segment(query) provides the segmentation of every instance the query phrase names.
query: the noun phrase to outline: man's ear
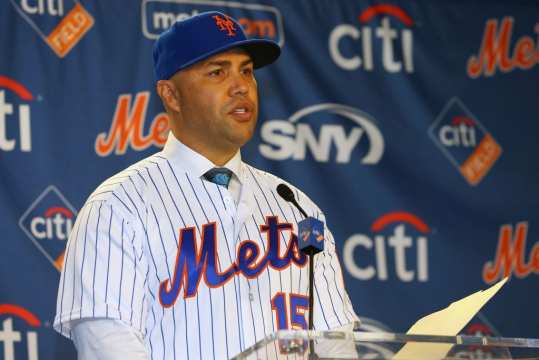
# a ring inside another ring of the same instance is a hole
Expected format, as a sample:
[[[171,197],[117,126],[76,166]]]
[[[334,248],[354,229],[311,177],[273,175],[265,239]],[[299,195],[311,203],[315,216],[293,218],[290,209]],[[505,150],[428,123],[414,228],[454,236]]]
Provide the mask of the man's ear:
[[[159,80],[156,85],[156,89],[157,93],[161,99],[165,107],[175,112],[179,112],[180,110],[179,92],[177,90],[173,82],[169,80]]]

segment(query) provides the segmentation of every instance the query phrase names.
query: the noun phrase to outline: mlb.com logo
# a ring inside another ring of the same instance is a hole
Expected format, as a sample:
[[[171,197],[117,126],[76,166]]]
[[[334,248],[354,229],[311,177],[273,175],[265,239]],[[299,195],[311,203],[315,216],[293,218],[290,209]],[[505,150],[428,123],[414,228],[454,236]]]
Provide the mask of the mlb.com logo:
[[[69,202],[55,186],[51,185],[34,201],[22,216],[19,221],[19,226],[42,253],[58,271],[61,271],[62,267],[66,242],[74,224],[77,212]]]
[[[29,311],[21,306],[10,304],[0,304],[0,348],[4,348],[0,352],[4,355],[3,360],[25,359],[32,360],[38,360],[38,331],[42,324],[38,317]]]
[[[243,28],[247,36],[270,39],[277,42],[282,47],[285,41],[284,34],[284,28],[281,12],[276,8],[271,6],[256,4],[248,4],[237,2],[202,0],[142,0],[142,30],[145,37],[152,40],[156,39],[162,32],[170,27],[175,21],[186,19],[207,11],[223,11],[228,15],[236,19]]]
[[[467,180],[470,185],[477,185],[490,170],[502,153],[502,149],[490,133],[464,105],[458,98],[452,98],[444,108],[429,129],[429,135],[447,158],[459,171],[463,177]]]
[[[55,53],[61,58],[65,57],[93,26],[94,22],[93,18],[80,3],[78,0],[10,0],[15,9],[30,26]]]
[[[19,150],[23,152],[29,152],[32,150],[31,127],[31,109],[30,104],[34,99],[32,93],[23,85],[15,80],[4,76],[0,76],[0,151],[12,151]]]
[[[385,145],[384,139],[376,124],[376,120],[370,115],[360,110],[346,105],[330,103],[323,103],[310,106],[300,110],[293,114],[286,120],[275,119],[264,122],[261,128],[261,134],[262,142],[259,146],[259,150],[263,157],[274,160],[305,160],[309,154],[315,161],[324,163],[333,162],[343,164],[349,163],[354,158],[361,159],[357,162],[366,165],[377,164],[383,156]]]
[[[428,245],[427,236],[432,232],[427,224],[420,218],[410,212],[392,212],[381,216],[372,223],[369,234],[357,233],[349,237],[345,242],[343,250],[343,262],[348,273],[359,280],[369,280],[376,279],[382,281],[387,281],[392,277],[404,282],[410,282],[414,281],[427,282],[429,277],[428,266]]]
[[[381,65],[384,71],[391,73],[397,73],[401,72],[414,73],[413,42],[413,35],[412,28],[416,25],[413,19],[403,8],[390,4],[379,4],[368,7],[357,16],[358,25],[346,24],[340,24],[333,29],[329,36],[329,53],[336,65],[345,70],[352,71],[359,69],[371,72]]]

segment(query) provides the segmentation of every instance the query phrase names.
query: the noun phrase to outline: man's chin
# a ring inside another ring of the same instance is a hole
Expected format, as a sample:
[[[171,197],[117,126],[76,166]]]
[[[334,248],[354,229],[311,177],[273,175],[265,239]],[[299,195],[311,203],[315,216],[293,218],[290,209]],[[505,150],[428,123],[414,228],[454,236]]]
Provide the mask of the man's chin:
[[[230,142],[232,143],[239,148],[246,144],[253,136],[255,131],[243,129],[241,130],[236,132],[229,137]]]

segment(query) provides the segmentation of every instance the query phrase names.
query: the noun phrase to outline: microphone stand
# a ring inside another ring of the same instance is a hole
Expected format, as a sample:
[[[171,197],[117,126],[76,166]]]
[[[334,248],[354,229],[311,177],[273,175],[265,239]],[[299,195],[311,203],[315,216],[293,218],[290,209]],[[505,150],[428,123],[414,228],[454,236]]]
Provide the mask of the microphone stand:
[[[309,257],[309,328],[309,332],[313,332],[314,306],[314,256],[322,249],[317,249],[311,246],[300,250]],[[285,184],[279,184],[277,187],[278,194],[285,200],[292,203],[300,212],[307,220],[309,217],[296,200],[293,191]],[[314,341],[311,335],[309,335],[309,351],[308,360],[320,360],[314,349]]]
[[[310,308],[309,315],[309,332],[313,331],[314,299],[314,255],[315,255],[312,251],[308,254],[309,258],[309,310]],[[314,349],[314,341],[312,338],[312,335],[309,336],[309,351],[308,360],[318,360],[319,358]]]

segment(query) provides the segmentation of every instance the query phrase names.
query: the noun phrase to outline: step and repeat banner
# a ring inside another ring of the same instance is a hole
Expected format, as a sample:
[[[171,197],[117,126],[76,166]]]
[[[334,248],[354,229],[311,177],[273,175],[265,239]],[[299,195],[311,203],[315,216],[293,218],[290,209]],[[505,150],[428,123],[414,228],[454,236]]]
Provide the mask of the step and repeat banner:
[[[86,198],[102,180],[163,147],[168,133],[167,117],[155,92],[151,51],[154,40],[177,19],[184,19],[207,10],[220,10],[238,19],[249,35],[273,39],[284,49],[278,63],[257,72],[261,108],[256,137],[241,151],[246,162],[274,173],[300,187],[321,206],[335,235],[346,286],[365,330],[405,332],[415,320],[509,275],[510,281],[462,332],[507,337],[539,337],[539,141],[539,3],[535,1],[370,1],[364,0],[260,1],[114,0],[3,0],[0,9],[0,359],[75,359],[74,346],[51,329],[66,239]]]

